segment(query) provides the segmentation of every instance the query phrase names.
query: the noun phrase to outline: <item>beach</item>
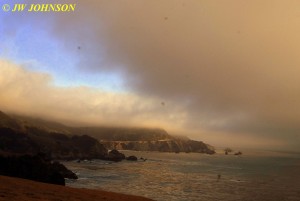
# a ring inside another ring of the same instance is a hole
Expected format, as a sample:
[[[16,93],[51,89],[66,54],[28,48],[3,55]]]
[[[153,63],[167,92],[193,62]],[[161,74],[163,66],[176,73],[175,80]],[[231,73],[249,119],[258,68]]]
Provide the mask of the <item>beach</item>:
[[[9,200],[12,201],[29,201],[33,200],[54,201],[83,201],[81,200],[90,201],[99,201],[103,200],[110,201],[149,201],[152,199],[145,198],[138,196],[128,195],[116,193],[109,192],[100,190],[84,189],[80,188],[74,188],[63,186],[56,185],[37,182],[23,179],[3,176],[0,176],[0,200],[3,201]]]

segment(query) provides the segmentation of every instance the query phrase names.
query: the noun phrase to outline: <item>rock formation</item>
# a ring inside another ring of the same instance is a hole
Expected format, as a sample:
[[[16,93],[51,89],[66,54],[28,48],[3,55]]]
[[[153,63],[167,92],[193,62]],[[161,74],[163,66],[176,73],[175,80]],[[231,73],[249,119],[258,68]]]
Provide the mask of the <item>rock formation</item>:
[[[125,160],[133,161],[137,161],[138,160],[136,156],[129,156],[125,158],[127,159]]]
[[[95,139],[91,137],[85,135],[81,136],[68,136],[63,134],[53,133],[48,133],[44,131],[33,128],[28,128],[26,132],[10,129],[12,128],[0,128],[0,151],[10,153],[15,153],[20,154],[24,153],[31,154],[36,154],[41,152],[47,154],[50,158],[57,159],[93,159],[91,158],[105,159],[107,156],[107,149]]]
[[[41,182],[61,185],[65,185],[65,178],[77,179],[77,176],[63,165],[57,162],[52,162],[47,159],[44,154],[38,154],[33,156],[31,155],[24,155],[18,156],[14,155],[8,156],[0,156],[0,175],[2,175],[23,178]]]
[[[84,130],[87,134],[96,138],[109,149],[127,150],[148,151],[173,152],[194,152],[201,153],[214,154],[215,152],[213,147],[200,141],[189,140],[189,138],[180,136],[172,136],[168,134],[165,130],[161,129],[139,128],[112,127],[86,127],[80,129],[74,130],[75,133],[81,131],[79,130]]]
[[[214,148],[200,141],[186,140],[171,139],[167,140],[147,141],[101,141],[101,143],[105,145],[108,149],[130,150],[141,151],[149,151],[170,152],[187,152],[185,153],[191,152],[213,154],[215,153]]]
[[[108,153],[107,161],[108,160],[114,161],[116,162],[121,161],[125,159],[125,155],[121,153],[115,149],[114,149],[112,150]]]

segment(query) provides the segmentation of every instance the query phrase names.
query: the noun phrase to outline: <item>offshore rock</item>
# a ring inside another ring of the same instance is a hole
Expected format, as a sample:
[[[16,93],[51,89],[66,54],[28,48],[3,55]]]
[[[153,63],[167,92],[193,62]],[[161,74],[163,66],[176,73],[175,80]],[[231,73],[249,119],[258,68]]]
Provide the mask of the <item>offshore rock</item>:
[[[137,161],[137,157],[135,156],[129,156],[125,158],[127,159],[125,160],[133,161]]]
[[[123,160],[125,159],[125,155],[119,152],[118,150],[114,149],[112,150],[108,153],[107,161],[108,160],[118,162]]]
[[[52,163],[53,169],[61,174],[64,178],[73,179],[78,179],[77,175],[75,173],[68,169],[62,164],[56,161]]]

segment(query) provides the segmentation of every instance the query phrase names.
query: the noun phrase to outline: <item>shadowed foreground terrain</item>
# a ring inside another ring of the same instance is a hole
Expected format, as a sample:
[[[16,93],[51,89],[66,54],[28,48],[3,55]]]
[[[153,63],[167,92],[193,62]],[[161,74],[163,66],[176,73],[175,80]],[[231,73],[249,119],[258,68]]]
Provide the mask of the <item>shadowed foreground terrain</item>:
[[[22,179],[3,176],[0,176],[0,201],[8,201],[6,200],[14,201],[24,201],[37,200],[50,201],[54,200],[59,201],[99,201],[103,200],[110,201],[149,201],[152,199],[149,199],[137,196],[127,195],[109,192],[104,191],[100,190],[80,189],[73,188],[61,186],[50,184],[41,183]]]

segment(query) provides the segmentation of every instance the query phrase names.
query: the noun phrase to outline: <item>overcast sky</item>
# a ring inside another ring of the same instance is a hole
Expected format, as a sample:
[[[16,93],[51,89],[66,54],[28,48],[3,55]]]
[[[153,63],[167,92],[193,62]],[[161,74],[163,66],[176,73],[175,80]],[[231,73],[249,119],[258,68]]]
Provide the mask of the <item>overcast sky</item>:
[[[172,134],[180,134],[218,146],[235,146],[299,150],[300,143],[300,1],[227,0],[229,1],[173,0],[150,1],[146,0],[125,0],[121,1],[109,0],[69,0],[68,3],[77,3],[75,13],[5,13],[0,10],[0,107],[2,111],[19,113],[58,120],[63,122],[92,125],[141,126],[164,128]],[[45,1],[21,1],[29,3],[35,2],[45,3]],[[17,1],[4,0],[4,2],[12,4]]]

